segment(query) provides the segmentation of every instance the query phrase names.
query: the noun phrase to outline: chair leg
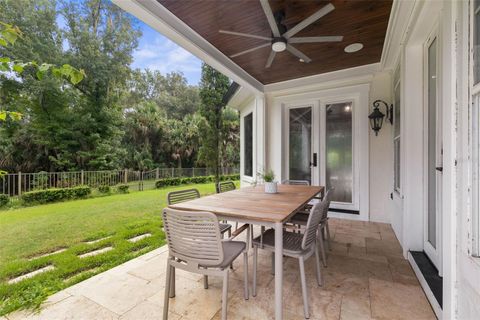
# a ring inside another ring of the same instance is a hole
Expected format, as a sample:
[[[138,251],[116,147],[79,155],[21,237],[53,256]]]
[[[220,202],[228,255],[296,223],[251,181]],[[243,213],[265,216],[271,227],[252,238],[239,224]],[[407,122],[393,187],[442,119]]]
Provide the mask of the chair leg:
[[[271,263],[272,265],[271,270],[271,274],[274,275],[275,275],[275,254],[273,251],[271,254]]]
[[[227,232],[228,232],[228,237],[230,238],[232,233],[231,230],[231,228],[229,228]]]
[[[327,262],[325,250],[323,237],[321,233],[317,238],[318,238],[318,241],[319,247],[321,251],[322,259],[324,267],[327,267]]]
[[[208,276],[206,275],[205,274],[203,278],[204,280],[204,289],[208,289],[209,287],[208,280]]]
[[[244,294],[245,300],[247,300],[249,299],[248,280],[248,252],[246,251],[243,253],[244,257]]]
[[[170,283],[170,288],[169,292],[170,292],[169,296],[170,298],[174,298],[176,293],[175,294],[176,289],[175,278],[175,268],[172,266],[170,266],[171,270]]]
[[[304,315],[306,319],[310,318],[309,312],[308,301],[308,295],[306,279],[305,272],[304,262],[303,257],[300,257],[299,260],[300,275],[301,279],[302,292],[304,308]]]
[[[328,220],[327,218],[326,222],[326,226],[327,240],[327,244],[328,250],[332,250],[331,247],[331,242],[330,242],[331,240],[329,227]]]
[[[315,246],[314,250],[315,250],[316,268],[316,274],[317,282],[318,286],[322,286],[321,270],[320,261],[318,250],[317,246]]]
[[[169,261],[167,261],[167,265],[166,282],[165,286],[164,303],[163,316],[163,320],[168,320],[168,310],[169,302],[170,288],[171,282],[172,268],[170,265]]]
[[[256,295],[257,276],[257,263],[258,247],[256,246],[254,246],[253,261],[253,289],[252,296],[255,297]]]
[[[226,320],[227,318],[227,309],[228,289],[228,284],[229,274],[229,270],[227,267],[224,271],[223,283],[222,300],[222,320]]]

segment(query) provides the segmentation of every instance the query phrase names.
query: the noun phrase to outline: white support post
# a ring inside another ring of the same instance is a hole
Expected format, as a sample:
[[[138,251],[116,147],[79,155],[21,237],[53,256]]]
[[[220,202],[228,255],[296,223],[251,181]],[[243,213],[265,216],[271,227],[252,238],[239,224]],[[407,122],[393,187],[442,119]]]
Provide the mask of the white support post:
[[[124,172],[124,183],[127,184],[128,182],[128,169],[125,169]]]
[[[81,170],[81,180],[80,178],[81,182],[81,185],[84,185],[84,170]]]

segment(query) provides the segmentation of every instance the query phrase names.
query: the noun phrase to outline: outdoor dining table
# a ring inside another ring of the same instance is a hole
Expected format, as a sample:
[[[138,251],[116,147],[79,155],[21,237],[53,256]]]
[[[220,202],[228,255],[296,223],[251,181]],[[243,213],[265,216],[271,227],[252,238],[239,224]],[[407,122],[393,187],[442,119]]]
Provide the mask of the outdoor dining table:
[[[283,278],[283,226],[293,215],[299,211],[314,198],[318,194],[323,194],[325,188],[321,186],[287,185],[278,185],[278,193],[274,194],[264,193],[264,185],[258,185],[238,189],[231,191],[207,196],[177,204],[168,206],[174,209],[192,211],[203,211],[212,212],[216,214],[220,220],[226,220],[257,225],[274,228],[275,232],[275,319],[280,320],[283,316],[282,294]]]

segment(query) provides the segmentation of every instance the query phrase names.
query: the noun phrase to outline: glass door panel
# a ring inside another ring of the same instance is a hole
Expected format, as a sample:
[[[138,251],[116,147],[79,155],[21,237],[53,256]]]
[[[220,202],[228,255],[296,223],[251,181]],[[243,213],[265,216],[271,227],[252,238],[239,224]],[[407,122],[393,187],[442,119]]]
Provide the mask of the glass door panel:
[[[326,174],[325,180],[327,189],[332,189],[331,200],[344,203],[352,203],[353,185],[353,167],[352,128],[352,102],[326,104],[326,133],[325,137],[326,145],[326,164],[325,168]]]
[[[288,167],[289,175],[289,179],[294,180],[308,180],[311,184],[311,170],[310,163],[312,144],[312,107],[302,107],[298,108],[293,108],[289,109],[289,169]]]

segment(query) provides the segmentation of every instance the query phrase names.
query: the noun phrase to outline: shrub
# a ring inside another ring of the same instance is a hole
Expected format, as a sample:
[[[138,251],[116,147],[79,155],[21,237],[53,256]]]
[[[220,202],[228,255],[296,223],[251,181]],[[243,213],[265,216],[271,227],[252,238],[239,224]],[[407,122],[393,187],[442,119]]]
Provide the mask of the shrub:
[[[28,204],[26,205],[41,203],[39,204],[56,202],[64,200],[75,199],[81,199],[87,197],[91,192],[91,188],[87,186],[79,186],[72,188],[56,188],[41,190],[33,191],[22,194],[21,198],[24,204]]]
[[[0,194],[0,208],[6,206],[9,202],[9,196],[5,194]]]
[[[215,181],[215,176],[196,176],[194,177],[186,177],[166,178],[158,180],[155,182],[156,188],[161,188],[170,186],[174,186],[186,184],[191,184],[210,183]],[[228,175],[220,176],[220,181],[239,180],[241,175],[237,174],[234,174],[232,175]]]
[[[124,194],[129,193],[129,185],[125,184],[121,184],[117,186],[117,192],[120,193]]]
[[[112,191],[111,190],[109,185],[101,185],[98,187],[98,191],[103,194],[108,194]]]

